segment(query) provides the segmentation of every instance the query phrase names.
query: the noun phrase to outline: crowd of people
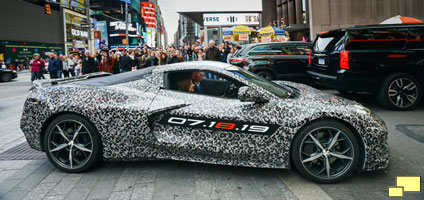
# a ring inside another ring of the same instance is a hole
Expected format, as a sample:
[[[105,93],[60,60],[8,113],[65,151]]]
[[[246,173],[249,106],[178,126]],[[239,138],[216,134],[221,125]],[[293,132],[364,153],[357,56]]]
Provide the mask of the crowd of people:
[[[228,63],[238,49],[236,46],[228,43],[223,43],[216,46],[212,39],[207,46],[200,46],[200,42],[196,42],[192,45],[183,45],[178,48],[169,46],[164,49],[155,49],[145,46],[141,49],[114,51],[104,49],[92,54],[87,50],[82,54],[75,55],[71,54],[67,56],[55,53],[51,53],[48,58],[42,59],[38,53],[34,54],[34,58],[30,62],[32,76],[31,81],[39,79],[45,79],[44,74],[48,72],[51,79],[64,78],[97,72],[106,72],[116,74],[136,70],[153,66],[163,65],[181,62],[210,60]]]

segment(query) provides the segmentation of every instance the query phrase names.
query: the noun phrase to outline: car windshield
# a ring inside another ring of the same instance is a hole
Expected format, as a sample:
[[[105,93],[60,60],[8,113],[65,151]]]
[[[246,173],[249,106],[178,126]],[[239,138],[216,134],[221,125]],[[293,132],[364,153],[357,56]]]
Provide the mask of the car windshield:
[[[229,70],[231,72],[238,76],[239,76],[250,81],[269,92],[281,98],[286,98],[291,96],[294,92],[291,88],[282,86],[277,84],[273,82],[271,82],[251,72],[245,70],[243,69],[238,68]]]

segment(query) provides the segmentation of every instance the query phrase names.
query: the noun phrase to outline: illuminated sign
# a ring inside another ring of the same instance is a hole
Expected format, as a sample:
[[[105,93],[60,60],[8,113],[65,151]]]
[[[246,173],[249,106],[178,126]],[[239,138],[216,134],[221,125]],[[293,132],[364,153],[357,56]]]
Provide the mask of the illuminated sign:
[[[148,28],[156,28],[156,23],[155,8],[155,4],[146,2],[141,2],[142,16],[144,19],[144,21]]]

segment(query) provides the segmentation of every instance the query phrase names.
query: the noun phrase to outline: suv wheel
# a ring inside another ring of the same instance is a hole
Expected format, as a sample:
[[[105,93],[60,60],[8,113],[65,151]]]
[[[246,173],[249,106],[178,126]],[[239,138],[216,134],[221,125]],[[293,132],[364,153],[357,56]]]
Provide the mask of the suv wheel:
[[[359,146],[356,138],[351,130],[343,124],[337,121],[328,119],[320,120],[311,123],[299,131],[293,140],[291,153],[292,161],[302,176],[321,183],[333,183],[341,181],[349,177],[357,168],[359,160]]]
[[[10,73],[3,73],[1,76],[1,81],[4,82],[8,82],[12,80],[13,75]]]
[[[267,80],[273,80],[275,79],[275,75],[271,72],[267,71],[260,71],[256,73],[258,75]]]
[[[422,95],[421,91],[421,87],[418,81],[412,76],[408,74],[404,73],[397,73],[388,76],[384,81],[379,93],[378,98],[379,102],[384,106],[390,109],[403,111],[406,110],[411,110],[415,108],[419,104]]]

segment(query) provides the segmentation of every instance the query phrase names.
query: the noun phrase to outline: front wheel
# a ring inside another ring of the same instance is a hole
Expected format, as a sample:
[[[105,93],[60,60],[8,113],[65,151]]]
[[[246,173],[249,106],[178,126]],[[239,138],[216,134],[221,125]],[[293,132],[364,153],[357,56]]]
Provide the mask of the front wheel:
[[[4,82],[8,82],[12,80],[13,79],[13,75],[10,73],[3,73],[1,76],[1,81]]]
[[[385,79],[378,95],[378,99],[381,104],[386,107],[393,110],[401,110],[399,111],[411,110],[418,106],[422,95],[421,92],[421,87],[418,81],[412,76],[408,74],[402,73],[397,73],[389,76]]]
[[[351,130],[343,124],[337,121],[325,119],[313,122],[304,128],[298,133],[293,141],[291,155],[294,164],[302,176],[317,182],[324,183],[333,183],[341,181],[349,177],[355,170],[359,161],[359,148],[357,140]]]
[[[48,127],[44,136],[44,148],[48,158],[56,167],[65,172],[76,173],[85,171],[93,167],[98,162],[101,157],[101,143],[99,135],[95,127],[87,120],[79,115],[71,114],[64,114],[53,120]]]

